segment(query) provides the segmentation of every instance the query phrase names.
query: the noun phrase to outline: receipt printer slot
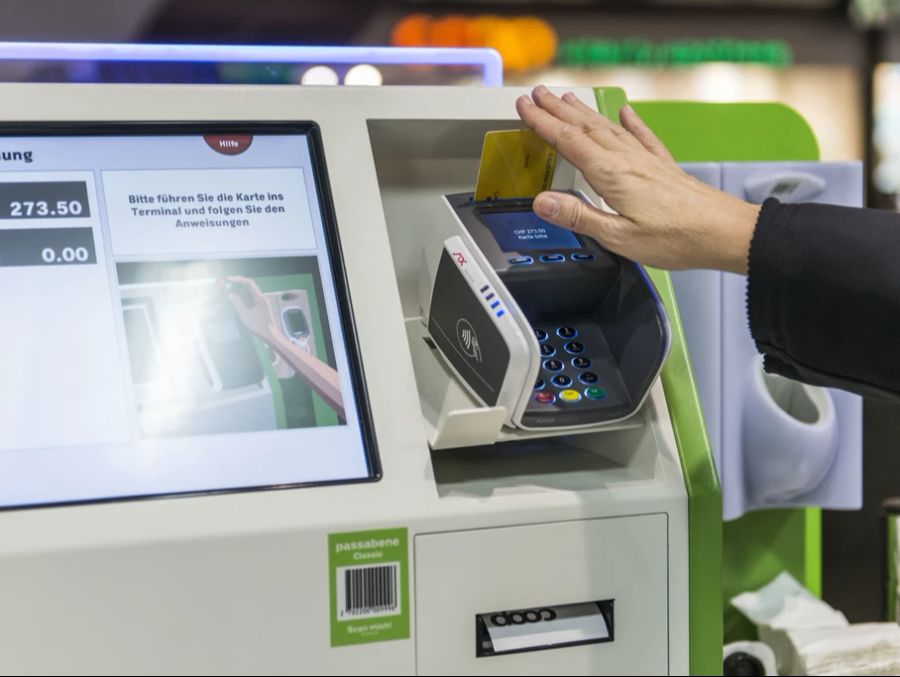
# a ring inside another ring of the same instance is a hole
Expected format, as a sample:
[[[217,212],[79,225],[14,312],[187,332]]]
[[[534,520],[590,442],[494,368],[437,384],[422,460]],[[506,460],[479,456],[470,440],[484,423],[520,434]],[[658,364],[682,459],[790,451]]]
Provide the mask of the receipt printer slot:
[[[614,641],[614,600],[600,601],[481,613],[476,615],[476,654],[478,658],[517,653],[608,642]]]

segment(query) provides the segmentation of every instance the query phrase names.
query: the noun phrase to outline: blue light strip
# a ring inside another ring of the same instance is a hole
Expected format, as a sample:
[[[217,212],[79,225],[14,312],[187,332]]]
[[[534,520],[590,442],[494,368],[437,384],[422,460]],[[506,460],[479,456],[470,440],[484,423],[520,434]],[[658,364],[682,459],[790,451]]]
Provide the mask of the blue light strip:
[[[0,60],[126,61],[189,62],[298,63],[397,65],[461,65],[482,67],[484,84],[488,86],[501,86],[503,82],[503,68],[502,59],[496,50],[483,48],[449,48],[306,46],[206,45],[99,43],[68,43],[0,42]]]

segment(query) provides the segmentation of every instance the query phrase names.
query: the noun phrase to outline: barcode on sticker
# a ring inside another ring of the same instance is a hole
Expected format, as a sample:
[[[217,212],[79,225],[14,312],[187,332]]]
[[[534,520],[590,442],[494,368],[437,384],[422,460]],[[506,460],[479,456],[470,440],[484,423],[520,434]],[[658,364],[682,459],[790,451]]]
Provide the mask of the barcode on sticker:
[[[338,619],[353,619],[400,614],[399,587],[399,562],[386,564],[337,568]]]

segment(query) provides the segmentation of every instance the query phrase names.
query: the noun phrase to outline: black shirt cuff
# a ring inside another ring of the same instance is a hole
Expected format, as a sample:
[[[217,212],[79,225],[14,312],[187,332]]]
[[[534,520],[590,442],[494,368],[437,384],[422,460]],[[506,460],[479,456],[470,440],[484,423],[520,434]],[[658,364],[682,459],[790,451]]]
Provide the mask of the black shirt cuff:
[[[772,197],[763,203],[749,250],[746,306],[750,330],[758,350],[765,356],[765,370],[812,384],[839,388],[866,395],[900,398],[900,253],[900,216],[889,212],[816,204],[782,204]]]

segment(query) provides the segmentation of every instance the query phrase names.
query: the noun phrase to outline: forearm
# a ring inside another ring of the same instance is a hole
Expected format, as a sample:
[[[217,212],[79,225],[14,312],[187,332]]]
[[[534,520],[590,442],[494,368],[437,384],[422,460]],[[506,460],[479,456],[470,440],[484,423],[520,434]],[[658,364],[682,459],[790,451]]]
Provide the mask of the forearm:
[[[337,414],[342,420],[346,420],[339,377],[337,371],[325,363],[299,348],[283,335],[277,334],[271,340],[271,346],[310,386]]]
[[[760,212],[760,205],[752,204],[733,196],[702,184],[702,209],[698,210],[707,223],[698,230],[696,246],[691,248],[692,253],[681,267],[715,269],[742,274],[747,273],[750,244]]]
[[[750,247],[748,283],[748,310],[751,332],[760,351],[765,355],[768,370],[811,383],[839,387],[864,394],[900,396],[900,217],[887,212],[811,204],[783,205],[772,199],[764,204]]]

